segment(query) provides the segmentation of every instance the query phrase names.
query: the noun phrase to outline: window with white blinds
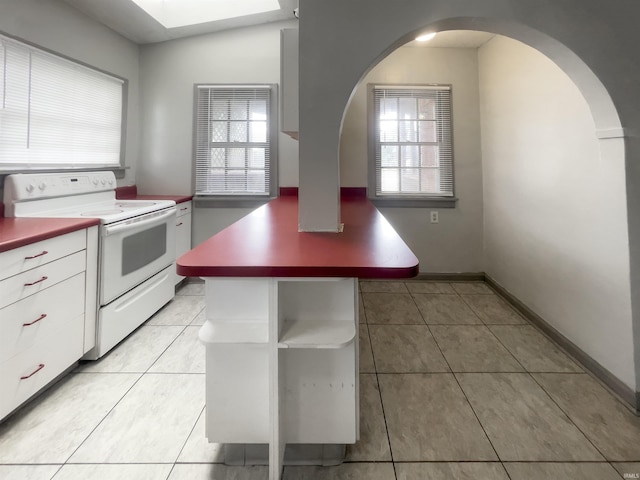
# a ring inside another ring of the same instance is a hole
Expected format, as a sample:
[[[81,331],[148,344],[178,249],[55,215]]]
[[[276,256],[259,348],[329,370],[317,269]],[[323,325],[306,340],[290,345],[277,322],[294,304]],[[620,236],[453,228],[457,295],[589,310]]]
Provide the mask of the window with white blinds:
[[[121,140],[123,120],[123,101],[124,81],[24,43],[0,35],[0,170],[7,171],[79,168],[115,168],[121,166]]]
[[[274,111],[274,85],[196,85],[196,146],[195,150],[196,176],[196,195],[207,196],[270,196],[274,189],[274,164],[273,153],[275,141],[272,119],[276,118]]]
[[[420,197],[454,197],[453,172],[451,87],[446,85],[428,86],[389,86],[372,85],[374,132],[374,140],[373,144],[375,176],[375,192],[377,197],[413,198]]]

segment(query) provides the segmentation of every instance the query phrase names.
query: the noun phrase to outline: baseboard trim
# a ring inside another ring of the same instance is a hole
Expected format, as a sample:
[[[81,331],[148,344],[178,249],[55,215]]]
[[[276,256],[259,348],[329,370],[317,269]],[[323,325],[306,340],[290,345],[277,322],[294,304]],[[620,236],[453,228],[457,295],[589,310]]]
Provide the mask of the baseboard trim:
[[[555,342],[576,360],[589,372],[633,411],[636,415],[640,415],[640,392],[636,392],[623,383],[615,376],[562,334],[525,304],[507,290],[490,276],[485,274],[484,278],[485,282],[527,319]]]
[[[484,281],[486,277],[484,272],[464,272],[460,273],[420,273],[415,277],[411,280],[446,281],[444,282],[459,281]]]

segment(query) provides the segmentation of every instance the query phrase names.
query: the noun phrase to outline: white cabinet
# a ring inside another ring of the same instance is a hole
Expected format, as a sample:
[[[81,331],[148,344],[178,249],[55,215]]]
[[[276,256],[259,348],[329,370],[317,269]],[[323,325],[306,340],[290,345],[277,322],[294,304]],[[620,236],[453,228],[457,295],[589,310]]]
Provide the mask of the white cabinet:
[[[191,232],[192,210],[192,201],[177,204],[176,223],[176,259],[187,252],[191,249]],[[175,284],[177,284],[185,278],[175,273]]]
[[[281,93],[280,97],[281,125],[281,131],[287,134],[293,138],[298,139],[299,126],[298,125],[299,110],[298,105],[299,66],[298,53],[298,28],[281,29],[281,72],[280,83]]]
[[[95,344],[95,294],[84,294],[96,291],[95,284],[97,280],[97,227],[91,227],[8,251],[0,254],[0,386],[0,418],[4,417],[76,362]]]
[[[206,347],[207,418],[206,432],[209,442],[230,443],[268,443],[270,448],[270,478],[279,478],[286,444],[339,444],[356,443],[359,434],[358,391],[358,335],[357,278],[206,278],[206,305],[207,319],[200,332],[200,338]]]

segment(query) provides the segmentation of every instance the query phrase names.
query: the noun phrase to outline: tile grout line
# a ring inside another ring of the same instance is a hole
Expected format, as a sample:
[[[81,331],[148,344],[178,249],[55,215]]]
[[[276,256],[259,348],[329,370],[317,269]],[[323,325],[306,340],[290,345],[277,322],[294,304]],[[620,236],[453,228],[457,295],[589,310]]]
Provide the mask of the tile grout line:
[[[598,447],[591,439],[573,420],[570,416],[559,404],[537,379],[535,377],[531,372],[527,372],[530,377],[533,381],[538,386],[551,401],[560,411],[575,428],[581,433],[588,443],[592,445],[597,452],[601,455],[605,462],[609,463],[613,467],[611,463],[603,453]],[[571,373],[574,375],[583,375],[586,373]]]
[[[195,430],[197,424],[200,419],[205,412],[206,406],[206,398],[205,400],[205,404],[202,408],[193,426],[188,435],[187,435],[184,443],[177,455],[175,461],[173,462],[174,468],[178,461],[180,457],[180,456],[184,450],[191,436]],[[187,463],[189,462],[185,462],[183,463]],[[173,471],[173,466],[172,469]]]
[[[144,374],[143,372],[138,378],[120,398],[109,410],[95,426],[79,444],[67,458],[64,462],[63,466],[67,465],[69,461],[75,454],[106,419],[112,412],[122,401],[129,393],[140,381],[143,378]]]
[[[106,419],[120,403],[142,379],[145,375],[149,374],[149,370],[176,340],[185,330],[188,325],[184,325],[183,328],[170,344],[160,353],[156,359],[140,376],[104,416],[74,450],[65,461],[63,465],[67,465],[69,461],[75,454]],[[150,319],[148,319],[139,326],[135,331],[144,326],[145,326]],[[195,319],[202,309],[191,319]],[[94,372],[97,373],[106,373],[104,372]],[[117,372],[120,373],[129,373],[127,372]],[[174,466],[175,462],[173,462]]]
[[[378,394],[382,411],[383,418],[385,426],[385,430],[391,459],[391,464],[393,469],[394,475],[395,480],[397,480],[397,474],[393,454],[393,450],[391,446],[391,442],[389,434],[389,430],[387,422],[382,394],[382,388],[379,380],[378,373],[376,365],[375,357],[370,336],[370,331],[367,324],[367,337],[371,350],[372,357],[375,375],[376,383],[378,390]],[[363,307],[365,310],[365,316],[366,314],[366,308],[363,301]],[[369,319],[366,316],[365,319]],[[361,374],[358,372],[359,376]]]
[[[495,454],[503,469],[509,478],[511,478],[502,463],[500,456],[497,451],[480,420],[477,414],[463,389],[462,388],[455,373],[453,371],[450,364],[437,341],[437,340],[430,327],[427,323],[427,327],[434,340],[434,342],[440,353],[444,359],[451,372],[450,372],[453,377],[469,407],[473,413],[485,436]]]

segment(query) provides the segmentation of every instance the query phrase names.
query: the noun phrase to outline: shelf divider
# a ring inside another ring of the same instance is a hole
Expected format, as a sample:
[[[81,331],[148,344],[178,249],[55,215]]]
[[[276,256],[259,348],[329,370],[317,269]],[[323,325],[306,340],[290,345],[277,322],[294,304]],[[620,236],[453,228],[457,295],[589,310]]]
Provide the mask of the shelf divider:
[[[346,347],[354,341],[356,332],[354,321],[322,320],[306,321],[285,320],[278,344],[278,348],[300,348],[333,349]]]

